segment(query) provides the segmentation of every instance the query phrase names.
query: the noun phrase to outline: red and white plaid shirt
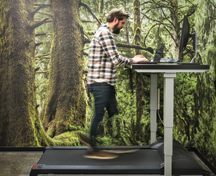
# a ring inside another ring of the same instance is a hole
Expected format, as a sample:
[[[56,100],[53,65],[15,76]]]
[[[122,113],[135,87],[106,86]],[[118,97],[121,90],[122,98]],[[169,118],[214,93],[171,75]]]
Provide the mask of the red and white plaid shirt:
[[[120,55],[119,54],[117,50],[114,38],[112,32],[111,32],[106,24],[102,24],[101,26],[95,34],[90,44],[89,53],[89,63],[88,68],[89,66],[88,75],[88,84],[91,84],[95,82],[106,82],[111,85],[114,86],[117,78],[116,67],[119,66],[131,65],[133,63],[132,59],[129,59]]]

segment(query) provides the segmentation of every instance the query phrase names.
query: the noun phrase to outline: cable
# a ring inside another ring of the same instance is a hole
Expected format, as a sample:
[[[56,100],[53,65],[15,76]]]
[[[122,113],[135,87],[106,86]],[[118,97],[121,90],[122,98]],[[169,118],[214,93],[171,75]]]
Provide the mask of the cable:
[[[158,116],[160,120],[164,127],[164,125],[163,120],[161,118],[159,112],[159,108],[157,111]]]

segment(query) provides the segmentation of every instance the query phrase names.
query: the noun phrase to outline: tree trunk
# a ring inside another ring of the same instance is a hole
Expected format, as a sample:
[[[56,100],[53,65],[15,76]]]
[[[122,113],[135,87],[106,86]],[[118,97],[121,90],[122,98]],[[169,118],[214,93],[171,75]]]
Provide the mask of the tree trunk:
[[[172,9],[170,11],[171,20],[173,25],[172,24],[173,33],[173,37],[175,41],[175,47],[174,54],[174,58],[179,58],[180,60],[178,61],[182,62],[183,60],[183,52],[180,52],[179,48],[180,46],[181,35],[180,30],[180,25],[178,11],[178,0],[173,0],[171,4],[172,4]]]
[[[1,25],[0,28],[0,40],[1,38],[0,47],[0,146],[33,146],[46,145],[47,143],[41,141],[46,141],[42,135],[44,135],[42,126],[36,112],[35,79],[34,62],[35,38],[34,29],[30,27],[34,24],[34,16],[32,13],[34,10],[34,0],[5,0],[0,2],[1,15],[0,20]]]
[[[99,13],[99,20],[102,24],[103,23],[104,9],[104,0],[100,0],[100,4]],[[99,25],[99,27],[100,27],[100,26]]]
[[[84,126],[85,120],[86,107],[86,103],[84,98],[83,75],[83,59],[82,50],[83,46],[82,37],[81,33],[82,29],[79,23],[79,1],[75,0],[67,0],[63,1],[53,0],[51,2],[53,14],[53,27],[54,37],[51,50],[49,81],[47,100],[45,108],[42,112],[42,117],[44,126],[47,131],[48,135],[52,137],[60,134],[68,130],[72,126]]]
[[[140,123],[143,113],[143,82],[142,75],[138,73],[136,73],[136,116],[137,120],[136,121],[138,134],[140,134],[139,131],[141,130],[140,127]],[[134,20],[134,40],[136,45],[141,45],[141,28],[140,11],[140,0],[134,0],[133,2],[134,12],[133,10]],[[137,49],[135,49],[135,53],[136,55],[141,54],[141,50]]]

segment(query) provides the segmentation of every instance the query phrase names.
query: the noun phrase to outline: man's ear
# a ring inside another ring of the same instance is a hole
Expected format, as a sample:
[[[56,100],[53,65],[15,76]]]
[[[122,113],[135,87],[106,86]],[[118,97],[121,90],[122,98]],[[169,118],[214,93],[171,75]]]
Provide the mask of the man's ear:
[[[117,24],[119,20],[118,19],[116,16],[113,21],[116,25]]]

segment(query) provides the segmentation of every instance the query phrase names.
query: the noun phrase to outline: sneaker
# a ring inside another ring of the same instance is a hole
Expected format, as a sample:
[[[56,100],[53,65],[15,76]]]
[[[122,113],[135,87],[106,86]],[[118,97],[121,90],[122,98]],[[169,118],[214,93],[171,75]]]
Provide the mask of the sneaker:
[[[90,138],[83,134],[80,134],[80,136],[79,141],[83,144],[87,146],[91,147],[91,142]]]
[[[140,149],[121,149],[123,150],[119,149],[113,150],[109,149],[111,150],[101,150],[101,151],[114,154],[119,154],[130,153],[138,151]]]
[[[113,154],[105,152],[98,150],[100,151],[95,151],[89,152],[83,156],[86,158],[95,159],[114,159],[118,157],[118,155]]]

